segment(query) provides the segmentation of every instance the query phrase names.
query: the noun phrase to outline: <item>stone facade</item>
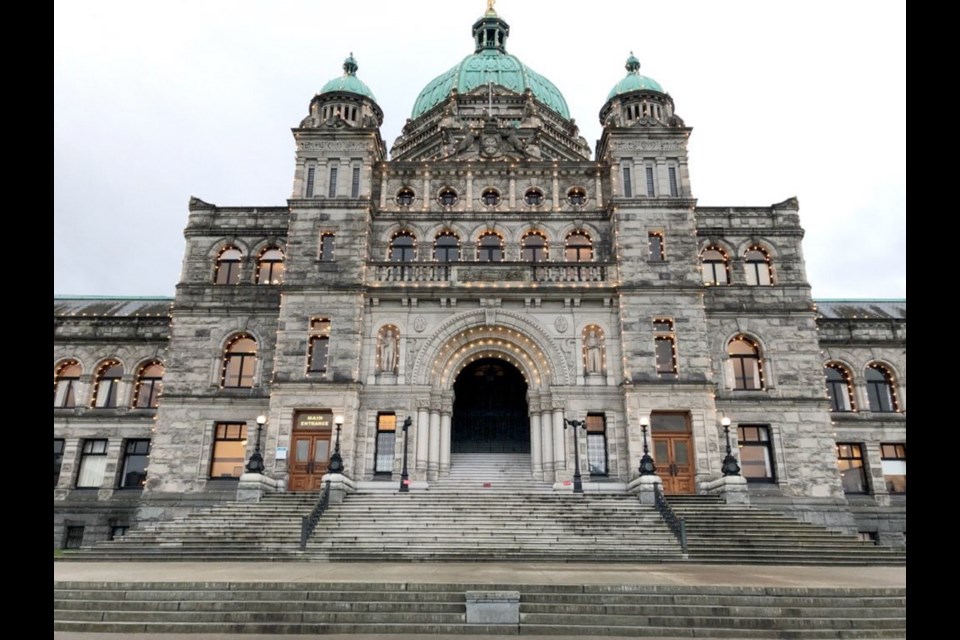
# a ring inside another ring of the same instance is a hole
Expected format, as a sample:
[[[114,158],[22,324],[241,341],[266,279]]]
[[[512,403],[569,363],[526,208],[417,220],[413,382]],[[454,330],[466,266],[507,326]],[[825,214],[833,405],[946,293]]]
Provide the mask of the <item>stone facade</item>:
[[[169,517],[237,496],[237,481],[259,440],[269,487],[294,490],[294,459],[302,453],[303,415],[342,415],[340,442],[347,476],[359,484],[397,481],[402,465],[402,435],[377,435],[385,414],[412,419],[408,445],[410,477],[418,489],[444,480],[462,417],[456,415],[455,383],[480,360],[519,370],[525,384],[531,474],[565,492],[575,470],[573,436],[582,455],[602,455],[607,472],[584,475],[594,490],[624,491],[636,477],[645,445],[640,421],[652,420],[647,441],[663,475],[678,475],[676,493],[715,491],[727,447],[721,419],[728,418],[733,451],[750,452],[749,500],[850,532],[877,533],[880,542],[905,546],[905,484],[888,492],[884,470],[896,469],[882,445],[905,444],[905,303],[813,303],[806,278],[796,198],[766,207],[698,207],[686,164],[690,128],[676,115],[671,97],[641,75],[632,56],[623,92],[611,94],[599,114],[604,128],[593,159],[574,122],[537,97],[535,86],[518,91],[493,82],[447,96],[406,124],[389,157],[379,131],[383,113],[357,79],[352,57],[344,67],[354,89],[322,92],[312,99],[308,115],[293,132],[296,145],[293,191],[284,207],[222,207],[190,198],[182,276],[173,301],[55,299],[55,547],[81,526],[84,544],[109,537],[113,527]],[[491,10],[474,26],[478,60],[500,65],[506,25]],[[128,441],[150,439],[149,467],[141,488],[117,489]],[[152,358],[164,363],[159,407],[131,409],[139,369]],[[124,365],[116,407],[95,408],[98,366],[113,357]],[[842,362],[851,383],[851,410],[833,410],[824,386],[824,366]],[[96,488],[77,488],[85,441],[106,440],[106,462]],[[838,443],[858,444],[864,492],[852,493],[838,468]],[[867,376],[887,375],[892,406],[871,406]],[[566,420],[602,416],[602,450],[596,435],[564,428]],[[63,399],[65,362],[82,366],[72,404]],[[225,425],[247,425],[231,446]],[[242,454],[224,474],[228,449]],[[324,466],[330,449],[308,450]],[[255,435],[257,415],[268,418],[260,439]],[[503,29],[496,52],[484,43]],[[384,460],[383,442],[393,447],[392,459]]]

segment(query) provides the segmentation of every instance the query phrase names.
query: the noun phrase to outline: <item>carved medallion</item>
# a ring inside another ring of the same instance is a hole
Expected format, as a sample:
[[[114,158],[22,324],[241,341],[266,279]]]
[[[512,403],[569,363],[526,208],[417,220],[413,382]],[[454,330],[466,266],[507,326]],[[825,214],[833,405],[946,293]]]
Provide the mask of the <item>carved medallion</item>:
[[[417,316],[414,320],[414,330],[419,333],[422,333],[425,329],[427,325],[427,319],[423,316]]]
[[[560,316],[556,318],[554,325],[556,329],[560,334],[566,332],[569,327],[569,324],[567,318],[563,316]]]
[[[481,142],[481,150],[483,155],[488,156],[494,156],[500,154],[500,141],[496,135],[485,135]]]

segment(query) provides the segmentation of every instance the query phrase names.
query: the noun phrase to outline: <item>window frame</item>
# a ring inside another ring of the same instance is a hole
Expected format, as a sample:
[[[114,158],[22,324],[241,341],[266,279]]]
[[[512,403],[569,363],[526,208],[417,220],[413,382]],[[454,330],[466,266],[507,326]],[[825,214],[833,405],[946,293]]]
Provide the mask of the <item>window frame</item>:
[[[524,204],[531,207],[540,207],[547,201],[543,190],[537,187],[531,187],[524,192],[523,199]]]
[[[121,462],[121,471],[118,481],[118,489],[127,490],[135,489],[142,490],[145,484],[147,475],[146,469],[149,463],[149,458],[151,443],[150,439],[139,438],[137,439],[128,439],[124,441],[123,456]],[[139,460],[142,459],[142,470],[138,471],[129,469],[129,465],[135,460]],[[133,473],[139,475],[140,482],[135,484],[130,484],[128,477]],[[145,448],[145,452],[137,450]]]
[[[585,423],[587,443],[586,449],[586,457],[589,474],[595,477],[605,477],[609,476],[609,445],[607,433],[606,417],[604,413],[587,413]],[[594,471],[594,455],[599,452],[599,449],[594,443],[602,440],[602,471]]]
[[[375,475],[392,475],[396,456],[396,434],[398,426],[396,412],[378,412],[376,418],[376,432],[374,452],[374,467],[373,471]],[[380,469],[381,463],[386,465],[389,459],[389,470]],[[388,423],[392,417],[392,426]]]
[[[502,197],[498,190],[492,187],[488,187],[482,191],[480,198],[481,204],[488,207],[494,207],[499,206],[502,201]]]
[[[54,438],[54,468],[55,470],[53,487],[55,488],[59,485],[64,457],[65,447],[65,439],[61,438]]]
[[[870,490],[863,451],[864,447],[862,443],[836,442],[837,460],[844,494],[855,495],[865,495],[869,494]],[[846,480],[847,472],[856,470],[860,481],[859,485],[863,490],[848,490]],[[844,446],[849,451],[849,455],[844,455]],[[849,466],[844,468],[845,461]],[[854,463],[859,462],[859,465]]]
[[[893,376],[884,365],[877,363],[869,363],[866,368],[864,376],[868,401],[869,411],[877,413],[894,413],[899,412],[899,404]],[[883,378],[870,380],[873,372]],[[886,393],[879,393],[882,388]]]
[[[227,245],[220,250],[215,261],[214,285],[223,286],[236,285],[240,283],[241,267],[243,259],[243,251],[232,245]],[[224,256],[229,253],[235,253],[237,258],[225,258]]]
[[[118,359],[113,358],[104,361],[97,367],[94,379],[94,385],[90,407],[98,409],[115,409],[121,406],[120,390],[125,368]],[[119,375],[106,375],[115,369],[119,369]]]
[[[670,318],[653,318],[654,344],[654,357],[656,373],[661,376],[670,376],[675,377],[678,373],[678,360],[677,345],[674,320]],[[661,344],[669,344],[669,361],[666,361],[661,350]]]
[[[437,199],[438,203],[443,207],[454,207],[459,201],[459,195],[457,191],[451,187],[445,187],[438,192]]]
[[[853,390],[852,377],[846,367],[838,363],[828,363],[825,367],[825,384],[831,412],[844,413],[857,411]],[[830,379],[830,371],[838,375],[839,379]],[[846,402],[839,402],[842,398]]]
[[[711,245],[703,249],[700,254],[701,279],[704,286],[726,286],[730,284],[730,279],[729,258],[725,252],[717,246]],[[722,281],[718,276],[717,265],[722,265]],[[708,259],[706,254],[715,254],[719,255],[720,259],[712,258]],[[704,268],[709,265],[710,271],[710,279]]]
[[[278,285],[282,284],[285,271],[285,253],[278,247],[266,247],[258,256],[255,278],[256,285]],[[280,258],[267,258],[267,255],[273,252],[279,254]],[[268,272],[266,278],[264,278],[264,270],[265,264]]]
[[[652,231],[648,233],[648,262],[666,262],[665,247],[665,234],[661,231]]]
[[[136,409],[154,409],[158,407],[159,401],[159,396],[162,391],[162,382],[165,372],[165,368],[160,360],[155,360],[144,363],[140,368],[137,375],[133,398],[132,407]],[[148,370],[155,367],[160,367],[160,376],[155,375],[147,376]],[[147,398],[145,403],[142,398]],[[146,388],[146,395],[143,394]]]
[[[759,344],[746,336],[738,335],[729,341],[727,348],[727,356],[732,365],[733,385],[733,391],[762,391],[766,389],[762,354]],[[740,344],[746,344],[750,349],[751,353],[736,353],[732,350]],[[748,372],[746,362],[753,362],[752,371]],[[749,386],[748,381],[756,385],[757,386]]]
[[[461,254],[460,239],[455,233],[447,231],[436,235],[434,241],[434,261],[446,264],[460,262]],[[443,246],[439,244],[442,239],[452,239],[454,244]],[[455,251],[455,258],[451,260],[449,257],[451,250]],[[441,249],[444,257],[441,259]]]
[[[75,408],[79,405],[77,401],[79,386],[79,381],[82,374],[82,367],[78,360],[70,358],[60,363],[55,370],[54,408]],[[65,370],[75,368],[77,372],[76,375],[65,375]],[[65,381],[66,386],[62,386]]]
[[[589,234],[584,231],[573,231],[566,236],[564,244],[564,261],[570,263],[589,263],[593,262],[595,257],[594,244]],[[584,240],[585,244],[571,244],[572,238],[580,238]],[[589,252],[588,259],[582,259],[584,250]],[[575,258],[571,259],[572,254]]]
[[[493,231],[489,231],[481,234],[478,238],[476,251],[477,253],[476,262],[493,263],[503,262],[505,256],[503,236]],[[496,239],[496,247],[492,244],[484,244],[485,239],[490,238]],[[496,260],[493,254],[497,254]]]
[[[318,257],[318,260],[322,262],[330,262],[334,261],[335,249],[335,245],[336,233],[325,231],[320,233]]]
[[[773,286],[773,273],[771,261],[769,254],[762,247],[756,246],[751,246],[744,252],[744,265],[745,281],[748,286]],[[751,254],[759,254],[763,259],[758,259]]]
[[[410,187],[402,187],[395,196],[395,201],[398,206],[407,207],[412,205],[416,197],[415,193]]]
[[[888,493],[898,495],[903,495],[907,494],[906,485],[906,442],[881,442],[880,446],[881,454],[881,464],[884,486]],[[902,462],[902,473],[887,473],[893,465]],[[888,477],[893,478],[898,478],[902,477],[902,490],[899,482],[895,480],[888,480]]]
[[[210,457],[210,463],[208,469],[208,480],[228,480],[237,479],[243,474],[246,461],[246,445],[248,437],[247,423],[243,422],[220,421],[213,424],[213,435],[211,440]],[[226,451],[221,451],[218,456],[218,449],[226,448],[230,445],[221,445],[217,443],[232,443],[239,442],[241,458],[225,456]],[[229,464],[238,460],[240,465],[234,464],[234,474],[228,475],[214,475],[214,470],[218,464]],[[236,428],[236,435],[231,436],[231,428]],[[239,473],[235,472],[239,465]]]
[[[102,487],[105,480],[109,440],[104,438],[90,438],[81,440],[80,454],[77,477],[74,485],[76,489],[98,489]],[[94,480],[83,477],[99,474],[99,481],[94,484],[86,484]],[[102,468],[98,469],[90,469],[87,465],[92,465],[94,460]]]
[[[220,387],[224,389],[247,389],[256,387],[259,346],[257,340],[251,335],[247,333],[240,333],[235,335],[229,340],[224,348],[220,380]],[[254,351],[231,351],[234,345],[245,339],[253,342]],[[235,359],[237,360],[235,380],[237,384],[228,384],[231,371]],[[248,359],[252,359],[253,365],[248,375],[244,375],[244,369]],[[250,384],[243,384],[248,379]]]
[[[737,429],[738,456],[742,475],[749,483],[758,483],[775,484],[777,480],[776,465],[773,447],[773,435],[769,424],[738,424]],[[744,449],[758,449],[762,451],[762,462],[758,463],[750,456],[744,456]],[[765,476],[749,475],[750,468],[763,464]],[[748,430],[756,430],[756,437],[752,438]]]
[[[541,231],[529,231],[522,236],[521,241],[521,261],[535,264],[549,261],[549,250],[546,236]],[[527,240],[534,237],[539,238],[542,244],[538,246],[527,246]],[[537,255],[538,251],[541,255],[538,260]],[[530,257],[527,254],[529,249],[531,253]]]
[[[326,374],[329,366],[330,334],[331,334],[331,322],[328,317],[314,316],[309,319],[308,332],[307,374]],[[322,369],[315,365],[315,358],[317,345],[324,345]]]
[[[414,262],[416,258],[417,243],[416,238],[410,231],[400,231],[392,236],[388,248],[388,261],[398,263],[407,263]],[[409,245],[405,244],[397,244],[397,241],[402,239],[403,242],[409,241]]]

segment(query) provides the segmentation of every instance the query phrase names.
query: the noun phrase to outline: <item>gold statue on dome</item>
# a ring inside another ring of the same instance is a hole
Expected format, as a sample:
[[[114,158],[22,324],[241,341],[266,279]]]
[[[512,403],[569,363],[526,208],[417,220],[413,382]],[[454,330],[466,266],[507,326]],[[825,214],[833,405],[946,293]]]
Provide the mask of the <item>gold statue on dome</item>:
[[[494,5],[496,0],[487,0],[487,12],[489,13],[494,12]]]

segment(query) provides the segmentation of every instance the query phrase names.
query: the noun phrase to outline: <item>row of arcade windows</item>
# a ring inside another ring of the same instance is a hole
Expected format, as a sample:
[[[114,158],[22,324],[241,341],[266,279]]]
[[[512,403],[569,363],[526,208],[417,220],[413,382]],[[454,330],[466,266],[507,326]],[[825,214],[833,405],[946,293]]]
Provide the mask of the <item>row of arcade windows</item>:
[[[594,258],[594,250],[592,241],[589,235],[581,231],[569,233],[565,240],[564,257],[565,262],[591,262]],[[500,234],[493,232],[485,232],[479,236],[476,247],[476,262],[499,262],[504,260],[504,240]],[[549,248],[546,236],[538,231],[525,234],[521,240],[521,260],[534,263],[547,261],[549,257]],[[388,250],[388,259],[393,262],[412,262],[416,260],[416,237],[408,231],[401,231],[391,239]],[[452,232],[444,232],[437,235],[434,242],[433,259],[437,262],[459,262],[461,258],[460,238]]]
[[[866,368],[864,377],[866,384],[867,399],[869,411],[886,413],[900,411],[900,405],[893,376],[888,368],[879,363],[869,363]],[[838,363],[828,363],[825,367],[826,386],[832,412],[853,412],[858,410],[854,394],[853,377],[848,367]]]
[[[526,190],[522,199],[524,204],[531,207],[538,207],[544,204],[546,198],[543,189],[533,187]],[[457,204],[460,199],[458,192],[450,187],[444,187],[437,193],[437,202],[443,207],[451,207]],[[480,201],[484,206],[497,207],[502,201],[502,196],[499,190],[491,187],[483,190],[480,196]],[[586,204],[587,198],[585,190],[579,187],[572,187],[567,191],[566,202],[573,206],[582,206]],[[395,200],[398,205],[405,207],[412,205],[416,198],[415,192],[410,187],[404,187],[397,193]]]
[[[643,193],[635,193],[633,178],[631,167],[625,166],[622,171],[623,179],[623,195],[628,198],[635,197],[635,195],[643,195],[647,197],[658,197],[658,187],[656,183],[655,170],[653,164],[648,164],[643,167],[644,178]],[[667,170],[669,197],[679,197],[679,186],[676,166],[669,166]]]
[[[106,477],[108,446],[108,439],[83,439],[80,446],[78,471],[74,487],[78,489],[101,489]],[[145,483],[150,449],[150,439],[125,439],[122,445],[122,461],[119,474],[114,485],[117,489],[142,489]],[[62,439],[54,439],[54,473],[53,484],[55,489],[59,484],[66,442]]]
[[[870,492],[867,470],[865,465],[863,444],[858,443],[837,443],[837,458],[844,492],[850,494],[866,494]],[[906,493],[906,443],[881,443],[881,468],[885,490],[890,493]]]
[[[700,266],[703,285],[711,286],[726,285],[730,284],[730,261],[726,253],[720,248],[716,246],[709,246],[702,251],[700,257]],[[746,251],[743,256],[745,283],[750,286],[769,286],[773,284],[773,273],[772,262],[766,250],[759,246],[751,246]]]
[[[282,284],[285,266],[285,256],[280,249],[273,247],[262,250],[257,260],[254,279],[256,284],[275,285]],[[232,246],[225,246],[219,253],[215,261],[214,284],[221,285],[232,285],[239,284],[240,280],[243,255],[240,250]]]
[[[117,408],[121,406],[120,385],[124,372],[123,366],[117,359],[108,359],[97,367],[89,406],[96,408]],[[158,406],[164,372],[164,365],[158,361],[149,361],[140,367],[135,377],[136,381],[130,406],[134,408],[154,408]],[[58,364],[55,370],[54,387],[54,408],[74,408],[78,406],[78,389],[82,368],[78,360],[70,359]]]

